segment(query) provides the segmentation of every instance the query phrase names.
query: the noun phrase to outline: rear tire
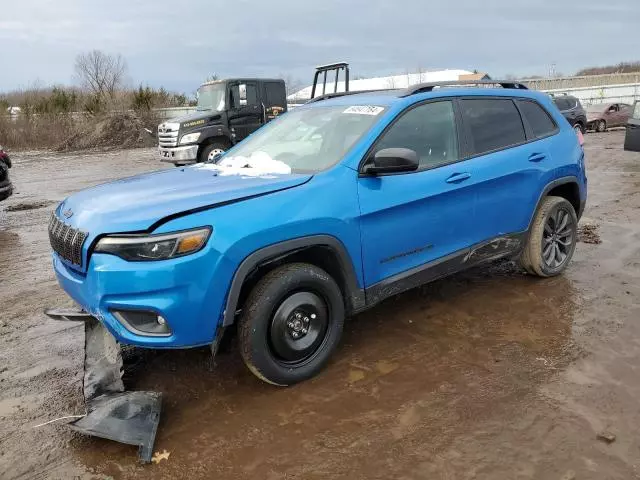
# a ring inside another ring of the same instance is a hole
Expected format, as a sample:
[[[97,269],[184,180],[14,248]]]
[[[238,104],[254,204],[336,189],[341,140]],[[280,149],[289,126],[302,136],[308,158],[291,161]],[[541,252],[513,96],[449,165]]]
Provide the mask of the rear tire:
[[[260,280],[251,292],[242,309],[242,313],[238,326],[238,335],[241,354],[245,364],[253,374],[265,382],[280,386],[288,386],[308,379],[316,375],[325,366],[338,343],[342,333],[345,311],[342,293],[334,279],[322,269],[306,263],[293,263],[275,269]]]
[[[536,214],[530,230],[528,240],[520,259],[521,265],[530,273],[542,277],[548,277],[555,276],[563,272],[572,258],[577,240],[577,228],[578,220],[574,209],[570,202],[561,197],[549,196],[544,198],[541,205]]]
[[[200,148],[200,151],[198,155],[198,163],[202,163],[204,162],[213,160],[215,156],[224,152],[229,149],[229,144],[222,140],[217,140]]]

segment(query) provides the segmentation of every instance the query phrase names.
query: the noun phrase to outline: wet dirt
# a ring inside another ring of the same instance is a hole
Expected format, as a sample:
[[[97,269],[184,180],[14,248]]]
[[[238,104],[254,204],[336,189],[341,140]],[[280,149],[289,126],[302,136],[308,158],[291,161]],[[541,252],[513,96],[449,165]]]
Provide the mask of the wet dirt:
[[[34,202],[27,202],[10,205],[4,209],[8,212],[15,212],[42,208],[57,203],[52,201],[36,201]]]
[[[513,263],[503,262],[460,274],[398,296],[347,322],[342,343],[325,371],[315,379],[284,390],[261,383],[246,370],[233,343],[211,369],[207,348],[182,351],[128,350],[127,387],[162,391],[165,403],[155,449],[163,454],[157,464],[139,466],[134,448],[72,433],[63,423],[31,428],[59,416],[83,413],[81,390],[83,326],[49,320],[41,313],[44,306],[70,304],[57,285],[50,267],[46,225],[53,206],[18,212],[1,211],[20,202],[58,201],[78,189],[114,178],[163,167],[155,160],[155,150],[130,150],[92,155],[16,154],[12,178],[20,193],[0,205],[0,365],[7,370],[0,372],[0,478],[214,478],[521,479],[621,479],[640,478],[640,439],[636,433],[640,418],[640,218],[640,154],[622,152],[622,132],[586,135],[590,196],[582,224],[597,225],[601,244],[579,243],[572,264],[563,276],[542,280],[523,274]],[[597,438],[603,432],[616,438],[611,444]]]

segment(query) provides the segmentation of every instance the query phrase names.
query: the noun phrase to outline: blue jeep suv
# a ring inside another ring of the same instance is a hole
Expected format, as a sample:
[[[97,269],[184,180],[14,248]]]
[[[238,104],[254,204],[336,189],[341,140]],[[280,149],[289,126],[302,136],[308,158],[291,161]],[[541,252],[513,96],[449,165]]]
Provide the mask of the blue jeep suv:
[[[120,343],[153,348],[183,348],[218,344],[226,329],[237,328],[240,351],[246,365],[258,378],[276,385],[288,385],[310,378],[321,370],[340,341],[344,319],[400,292],[484,262],[505,257],[517,258],[528,273],[546,278],[563,272],[575,251],[578,220],[585,206],[587,187],[582,144],[549,96],[514,83],[494,82],[496,87],[423,84],[404,90],[322,95],[265,126],[213,162],[141,175],[90,188],[66,198],[53,213],[49,226],[55,272],[63,289],[89,314],[99,319]]]

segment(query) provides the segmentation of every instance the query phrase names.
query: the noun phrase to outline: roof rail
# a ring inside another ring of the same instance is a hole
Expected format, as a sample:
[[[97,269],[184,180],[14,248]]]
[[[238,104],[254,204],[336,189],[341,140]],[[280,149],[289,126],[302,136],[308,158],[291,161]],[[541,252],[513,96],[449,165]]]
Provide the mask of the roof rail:
[[[449,81],[425,83],[418,84],[408,87],[400,97],[405,97],[419,93],[431,92],[434,88],[443,87],[463,86],[482,85],[499,85],[503,88],[508,89],[528,89],[525,85],[519,82],[498,80],[468,80],[464,81]]]
[[[333,98],[350,95],[362,94],[380,92],[384,92],[394,90],[399,90],[397,89],[370,89],[368,90],[363,90],[343,92],[335,92],[329,93],[316,97],[309,99],[306,103],[312,103]]]

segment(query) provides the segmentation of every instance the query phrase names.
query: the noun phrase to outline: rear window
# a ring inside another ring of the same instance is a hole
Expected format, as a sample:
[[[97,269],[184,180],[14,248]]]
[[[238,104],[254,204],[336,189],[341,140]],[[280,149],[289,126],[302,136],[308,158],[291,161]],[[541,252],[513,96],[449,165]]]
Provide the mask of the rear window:
[[[278,82],[266,82],[265,85],[267,106],[280,106],[284,107],[286,105],[286,101],[285,90],[284,85]]]
[[[557,128],[555,123],[549,115],[537,102],[520,100],[519,102],[519,106],[523,115],[526,119],[532,130],[535,137],[540,138],[552,134]]]
[[[517,108],[511,99],[462,99],[461,104],[464,122],[468,127],[471,134],[473,145],[474,154],[480,154],[524,143],[526,139],[523,123]]]
[[[553,100],[556,106],[557,106],[559,110],[564,111],[562,110],[567,110],[567,104],[568,106],[566,99],[562,98],[554,98]]]

